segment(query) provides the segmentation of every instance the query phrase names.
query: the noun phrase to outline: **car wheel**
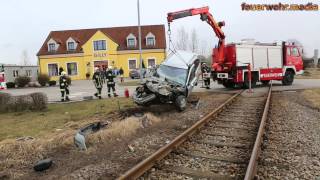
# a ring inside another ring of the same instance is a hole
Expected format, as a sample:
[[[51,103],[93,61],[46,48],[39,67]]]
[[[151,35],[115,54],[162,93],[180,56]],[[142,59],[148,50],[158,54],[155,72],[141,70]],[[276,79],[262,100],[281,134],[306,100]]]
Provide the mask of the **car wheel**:
[[[179,111],[184,111],[186,109],[187,103],[186,97],[184,95],[180,95],[176,98],[175,103]]]
[[[293,72],[289,70],[290,71],[286,71],[285,74],[284,78],[283,76],[282,84],[285,85],[292,85],[292,84],[294,80],[294,73]]]

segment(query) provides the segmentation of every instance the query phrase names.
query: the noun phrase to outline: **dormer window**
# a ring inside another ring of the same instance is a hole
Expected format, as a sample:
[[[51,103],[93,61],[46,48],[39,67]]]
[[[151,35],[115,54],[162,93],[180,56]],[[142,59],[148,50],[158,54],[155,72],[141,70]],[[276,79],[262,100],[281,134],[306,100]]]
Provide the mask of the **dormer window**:
[[[68,42],[68,50],[71,51],[75,50],[75,43],[73,42]]]
[[[68,39],[66,42],[68,52],[69,51],[75,51],[77,47],[77,42],[71,37],[69,38]]]
[[[51,51],[56,51],[55,43],[49,43],[48,47],[48,51],[53,52]]]
[[[136,38],[133,34],[129,34],[127,37],[127,46],[130,47],[136,47]]]
[[[59,49],[59,44],[57,44],[57,42],[55,40],[51,38],[47,43],[48,47],[48,51],[50,52],[54,52],[57,51],[58,47]]]
[[[155,46],[155,37],[151,32],[147,34],[149,35],[146,36],[146,45],[149,46]]]

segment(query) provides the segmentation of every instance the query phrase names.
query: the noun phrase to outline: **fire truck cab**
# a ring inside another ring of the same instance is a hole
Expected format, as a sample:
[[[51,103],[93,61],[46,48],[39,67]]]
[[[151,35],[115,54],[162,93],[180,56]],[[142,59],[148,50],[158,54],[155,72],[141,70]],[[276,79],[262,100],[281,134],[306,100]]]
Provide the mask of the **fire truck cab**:
[[[251,71],[251,84],[253,88],[257,82],[262,82],[263,84],[267,84],[272,80],[281,80],[283,85],[292,85],[295,75],[303,73],[302,51],[299,47],[292,43],[287,43],[283,42],[279,43],[267,43],[245,42],[236,44],[236,43],[226,45],[224,50],[225,54],[225,58],[223,62],[217,60],[215,55],[218,50],[214,48],[213,53],[212,75],[214,80],[228,88],[232,88],[238,86],[248,88],[249,84],[248,75],[248,71]]]

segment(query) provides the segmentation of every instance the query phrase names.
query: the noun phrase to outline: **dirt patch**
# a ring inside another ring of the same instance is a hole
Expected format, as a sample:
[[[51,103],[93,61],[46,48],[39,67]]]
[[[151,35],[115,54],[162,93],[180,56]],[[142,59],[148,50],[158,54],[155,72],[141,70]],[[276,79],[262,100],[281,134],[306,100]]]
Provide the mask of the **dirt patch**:
[[[0,147],[0,172],[8,174],[11,178],[26,179],[94,179],[101,177],[108,179],[114,179],[171,140],[198,120],[217,107],[233,94],[197,93],[193,94],[200,99],[199,103],[189,103],[186,111],[180,113],[171,105],[153,106],[145,108],[134,108],[120,111],[116,111],[106,116],[96,116],[95,120],[106,121],[110,121],[110,125],[105,129],[89,136],[88,139],[88,151],[78,151],[73,144],[73,137],[76,132],[75,128],[80,126],[79,122],[69,123],[69,129],[56,133],[57,136],[51,139],[43,138],[25,142],[5,141],[1,142]],[[52,158],[54,162],[53,167],[46,171],[41,173],[37,173],[32,170],[33,164],[40,159],[48,157]]]

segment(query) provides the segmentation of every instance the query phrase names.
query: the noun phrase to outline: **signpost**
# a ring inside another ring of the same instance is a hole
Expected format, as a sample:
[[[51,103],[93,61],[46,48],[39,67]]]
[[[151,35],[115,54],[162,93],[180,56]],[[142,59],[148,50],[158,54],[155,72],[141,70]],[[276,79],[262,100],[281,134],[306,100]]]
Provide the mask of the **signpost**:
[[[141,0],[137,0],[137,4],[138,16],[138,31],[139,35],[138,33],[139,47],[139,53],[140,59],[139,57],[140,61],[139,61],[140,63],[140,79],[141,83],[143,80],[143,76],[142,63],[142,54],[141,39],[141,32],[140,17],[140,3],[139,1]]]

